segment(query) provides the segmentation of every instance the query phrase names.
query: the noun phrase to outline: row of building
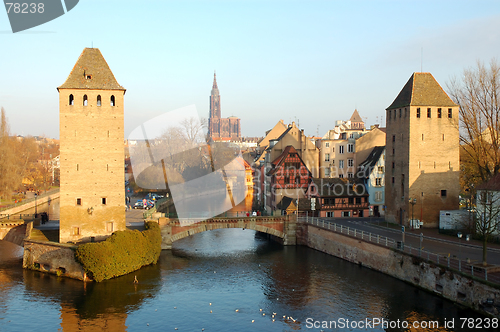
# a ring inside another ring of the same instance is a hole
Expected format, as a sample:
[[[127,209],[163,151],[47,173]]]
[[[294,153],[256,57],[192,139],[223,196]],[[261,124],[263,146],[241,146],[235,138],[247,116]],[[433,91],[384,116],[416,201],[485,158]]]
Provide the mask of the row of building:
[[[356,109],[348,121],[337,121],[334,127],[322,137],[309,137],[293,122],[287,126],[281,119],[258,143],[253,164],[255,175],[255,199],[258,206],[270,214],[279,214],[296,212],[323,217],[351,217],[384,216],[387,220],[405,225],[423,225],[427,227],[438,227],[439,211],[458,209],[459,183],[459,152],[458,107],[449,97],[430,73],[414,73],[386,111],[386,128],[375,125],[367,129]]]

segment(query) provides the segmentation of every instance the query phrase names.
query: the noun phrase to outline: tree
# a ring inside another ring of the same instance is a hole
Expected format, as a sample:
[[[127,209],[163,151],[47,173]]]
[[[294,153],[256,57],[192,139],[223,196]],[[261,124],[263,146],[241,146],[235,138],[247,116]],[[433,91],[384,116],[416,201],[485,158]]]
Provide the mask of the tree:
[[[17,189],[21,182],[21,177],[18,171],[17,162],[17,157],[13,146],[15,142],[10,138],[9,125],[6,116],[5,111],[2,107],[0,113],[0,196],[6,198],[10,198],[13,190]]]
[[[469,176],[474,182],[485,182],[500,171],[500,67],[495,59],[492,59],[488,68],[479,60],[475,68],[465,69],[461,79],[454,78],[448,86],[451,98],[459,105],[460,125],[461,160],[463,167],[468,170]]]
[[[476,186],[480,183],[485,183],[500,172],[500,67],[496,59],[492,59],[488,68],[481,61],[477,62],[476,67],[465,69],[461,79],[454,78],[448,86],[451,98],[459,105],[460,126],[459,130],[461,147],[460,155],[461,163],[461,181],[462,189],[469,192],[470,197],[474,196],[475,188],[479,189],[485,185]],[[499,202],[492,202],[493,198],[489,193],[483,191],[476,198],[478,213],[474,223],[475,231],[483,237],[483,264],[486,264],[487,242],[488,238],[499,226]],[[478,212],[482,207],[482,213]]]
[[[478,188],[478,192],[476,204],[477,208],[477,214],[475,220],[475,227],[477,232],[482,236],[483,246],[482,257],[484,267],[487,265],[487,242],[489,237],[494,234],[498,234],[500,230],[500,192],[496,190],[491,190],[488,184],[483,185]]]

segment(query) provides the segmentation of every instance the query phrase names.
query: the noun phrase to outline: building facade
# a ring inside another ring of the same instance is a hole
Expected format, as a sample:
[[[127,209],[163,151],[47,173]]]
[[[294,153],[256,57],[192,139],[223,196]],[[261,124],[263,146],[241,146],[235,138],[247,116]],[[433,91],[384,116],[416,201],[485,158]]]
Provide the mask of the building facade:
[[[424,227],[437,227],[439,219],[439,210],[458,210],[459,182],[459,129],[458,106],[453,102],[430,73],[414,73],[391,105],[386,110],[387,127],[386,132],[386,177],[385,186],[387,211],[385,219],[404,225],[408,225],[412,206],[414,210],[414,218],[420,220]]]
[[[368,193],[364,187],[364,184],[354,179],[330,178],[314,178],[310,184],[307,193],[307,197],[315,200],[314,207],[314,215],[321,217],[330,217],[334,218],[347,217],[367,217],[369,213]]]
[[[64,84],[58,87],[60,116],[60,243],[78,242],[103,239],[116,231],[125,229],[124,148],[124,99],[125,89],[119,85],[98,48],[85,48],[76,63]]]
[[[297,151],[293,146],[289,145],[284,150],[271,164],[271,168],[267,174],[269,178],[270,189],[267,192],[268,197],[266,201],[269,203],[267,208],[268,212],[275,211],[278,209],[278,204],[286,197],[296,200],[304,197],[310,182],[312,178],[312,174],[309,170]]]
[[[242,137],[241,136],[240,119],[236,117],[232,116],[228,118],[221,118],[221,100],[216,80],[216,75],[214,72],[214,79],[210,97],[210,106],[208,124],[208,133],[209,139],[214,141],[223,140],[228,140]]]
[[[357,173],[358,177],[364,180],[365,187],[369,196],[370,216],[380,217],[385,215],[385,146],[378,146],[374,148],[368,156],[358,167],[358,171]]]

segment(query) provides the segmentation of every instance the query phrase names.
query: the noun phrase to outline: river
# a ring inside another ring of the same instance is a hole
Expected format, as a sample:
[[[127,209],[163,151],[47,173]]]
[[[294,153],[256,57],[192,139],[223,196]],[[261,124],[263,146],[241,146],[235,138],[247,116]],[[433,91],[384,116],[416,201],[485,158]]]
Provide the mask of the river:
[[[388,276],[305,247],[284,247],[267,239],[254,231],[238,229],[222,229],[197,234],[174,243],[172,251],[163,251],[158,263],[125,276],[99,283],[89,283],[21,269],[22,249],[8,242],[0,241],[0,331],[24,331],[28,330],[55,331],[261,331],[340,331],[456,331],[462,323],[461,318],[483,318],[472,311]],[[432,320],[439,322],[439,329],[416,329],[402,328],[403,324],[431,324]],[[455,329],[443,327],[451,322],[455,323]],[[342,324],[350,324],[348,329],[340,329]],[[377,322],[385,322],[386,326],[373,325]],[[134,276],[140,282],[134,285]],[[335,330],[332,322],[338,324]]]

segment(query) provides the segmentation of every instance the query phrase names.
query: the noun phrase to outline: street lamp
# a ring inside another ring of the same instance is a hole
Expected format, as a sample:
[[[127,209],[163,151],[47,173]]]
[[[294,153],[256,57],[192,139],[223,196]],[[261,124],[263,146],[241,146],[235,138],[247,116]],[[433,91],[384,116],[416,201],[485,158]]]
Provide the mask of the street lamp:
[[[463,233],[459,232],[458,231],[457,236],[459,240],[459,271],[461,271],[461,242],[462,234]]]
[[[416,198],[411,199],[410,197],[409,202],[411,204],[412,208],[412,218],[410,224],[410,225],[413,230],[414,216],[414,205],[415,205],[417,201]]]
[[[35,219],[37,215],[37,193],[34,194],[35,198]]]

